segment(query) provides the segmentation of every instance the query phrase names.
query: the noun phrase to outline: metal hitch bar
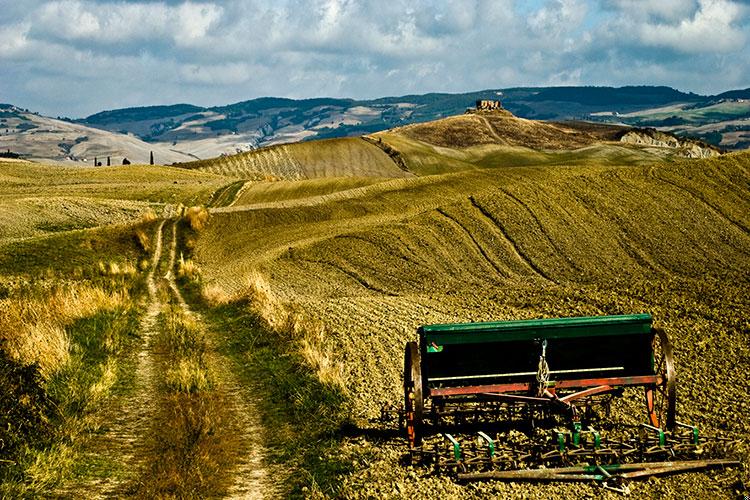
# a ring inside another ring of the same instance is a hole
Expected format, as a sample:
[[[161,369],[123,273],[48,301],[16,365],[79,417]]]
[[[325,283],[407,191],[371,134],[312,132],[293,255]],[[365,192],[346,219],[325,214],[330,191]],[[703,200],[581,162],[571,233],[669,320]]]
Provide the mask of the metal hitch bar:
[[[737,460],[689,460],[687,461],[651,462],[624,464],[602,465],[579,467],[568,467],[537,469],[528,469],[457,474],[457,480],[464,481],[498,480],[505,481],[593,481],[602,482],[612,479],[639,479],[652,476],[714,468],[739,467],[741,463]]]

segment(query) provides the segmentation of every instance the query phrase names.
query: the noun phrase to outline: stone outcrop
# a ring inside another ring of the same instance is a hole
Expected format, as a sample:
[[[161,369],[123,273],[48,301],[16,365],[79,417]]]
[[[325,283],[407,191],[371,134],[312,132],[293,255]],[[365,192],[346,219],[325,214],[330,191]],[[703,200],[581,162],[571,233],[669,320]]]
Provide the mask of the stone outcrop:
[[[676,150],[680,156],[691,158],[706,158],[718,156],[722,153],[718,148],[695,140],[680,137],[653,129],[649,128],[647,129],[633,129],[626,132],[620,137],[620,142],[637,145],[658,147],[663,148],[671,148]]]

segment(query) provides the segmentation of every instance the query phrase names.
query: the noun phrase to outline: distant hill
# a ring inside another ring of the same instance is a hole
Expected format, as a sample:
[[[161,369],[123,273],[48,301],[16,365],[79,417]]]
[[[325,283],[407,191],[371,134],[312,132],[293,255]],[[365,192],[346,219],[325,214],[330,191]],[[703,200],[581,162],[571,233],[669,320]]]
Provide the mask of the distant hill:
[[[135,135],[111,132],[107,130],[47,117],[8,104],[0,104],[0,150],[6,158],[17,158],[75,164],[94,165],[95,159],[105,165],[108,157],[112,165],[120,165],[126,157],[131,163],[148,163],[153,152],[156,163],[167,164],[178,162],[189,161],[195,158],[175,150],[168,145],[160,143],[147,143]]]
[[[139,162],[145,151],[160,151],[157,160],[163,163],[213,158],[252,150],[265,146],[316,139],[336,138],[365,135],[405,125],[426,122],[461,114],[478,99],[499,99],[507,110],[522,118],[553,121],[579,120],[640,127],[650,127],[684,136],[694,137],[727,150],[750,148],[750,89],[732,90],[713,96],[705,96],[661,86],[628,86],[624,87],[524,87],[484,90],[458,94],[434,93],[388,97],[368,100],[329,98],[297,99],[264,97],[222,106],[209,107],[181,104],[106,110],[78,120],[68,120],[76,129],[73,140],[87,136],[91,145],[92,129],[108,132],[104,145],[90,150],[100,155],[110,152],[115,156],[124,156],[137,143]],[[68,137],[74,133],[59,122],[51,129],[63,131],[62,135],[51,137],[40,134],[39,115],[8,105],[0,105],[0,147],[35,157],[76,161],[89,153]],[[79,154],[66,154],[66,148],[71,148]],[[43,137],[47,146],[37,145]]]
[[[548,120],[584,120],[669,128],[679,134],[692,135],[725,148],[744,147],[744,134],[724,137],[724,132],[737,132],[737,123],[722,123],[750,117],[750,106],[736,106],[731,110],[712,110],[697,119],[694,111],[688,124],[681,119],[681,112],[688,108],[692,110],[713,106],[720,100],[750,99],[750,89],[729,91],[714,97],[682,92],[666,86],[580,87],[563,87],[491,89],[459,94],[433,93],[364,100],[321,98],[300,100],[272,97],[265,97],[223,106],[205,108],[184,104],[127,109],[102,112],[83,119],[79,123],[116,132],[131,133],[148,142],[169,142],[204,141],[197,150],[183,144],[181,150],[202,158],[284,142],[363,135],[407,124],[429,121],[461,113],[477,99],[501,99],[504,107],[519,117]],[[676,116],[655,116],[654,110],[672,106]],[[707,130],[693,130],[707,125],[714,125]],[[215,139],[232,135],[234,140]],[[215,148],[206,147],[213,141]]]

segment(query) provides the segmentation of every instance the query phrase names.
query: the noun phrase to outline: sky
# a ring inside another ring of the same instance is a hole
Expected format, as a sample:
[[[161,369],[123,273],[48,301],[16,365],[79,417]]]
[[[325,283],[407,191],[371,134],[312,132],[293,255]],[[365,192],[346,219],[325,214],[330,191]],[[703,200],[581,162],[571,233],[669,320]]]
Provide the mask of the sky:
[[[586,85],[663,85],[707,95],[750,86],[750,0],[526,0],[228,0],[224,1],[0,0],[0,100],[52,116],[82,117],[106,109],[184,102],[204,106],[222,105],[263,96],[370,98],[432,92],[459,92],[519,86]]]

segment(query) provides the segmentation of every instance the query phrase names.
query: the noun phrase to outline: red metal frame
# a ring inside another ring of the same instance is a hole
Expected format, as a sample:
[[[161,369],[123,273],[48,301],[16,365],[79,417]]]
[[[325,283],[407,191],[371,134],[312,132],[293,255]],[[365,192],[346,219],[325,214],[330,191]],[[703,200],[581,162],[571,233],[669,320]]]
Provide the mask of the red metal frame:
[[[663,383],[663,376],[653,375],[622,377],[614,377],[587,379],[567,380],[556,381],[553,386],[555,390],[565,389],[590,388],[584,391],[561,398],[566,401],[604,392],[611,390],[616,386],[644,386],[659,385]],[[459,387],[437,388],[428,389],[428,397],[438,397],[487,394],[493,396],[506,395],[510,396],[514,393],[529,393],[536,388],[536,384],[532,382],[485,385]]]
[[[564,396],[559,400],[566,403],[590,396],[606,393],[615,389],[610,385],[603,385],[601,386],[593,387],[588,389]]]

